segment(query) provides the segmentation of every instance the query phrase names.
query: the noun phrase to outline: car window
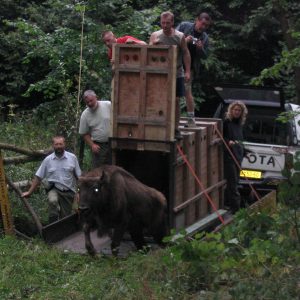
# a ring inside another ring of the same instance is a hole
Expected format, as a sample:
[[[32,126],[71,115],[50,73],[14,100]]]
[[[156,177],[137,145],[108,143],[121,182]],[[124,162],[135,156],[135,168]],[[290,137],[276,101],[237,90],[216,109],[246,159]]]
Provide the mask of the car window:
[[[287,145],[288,141],[288,135],[287,124],[282,123],[276,121],[274,117],[268,117],[254,118],[248,117],[248,118],[244,127],[244,137],[245,141],[259,143],[273,144],[280,145]]]

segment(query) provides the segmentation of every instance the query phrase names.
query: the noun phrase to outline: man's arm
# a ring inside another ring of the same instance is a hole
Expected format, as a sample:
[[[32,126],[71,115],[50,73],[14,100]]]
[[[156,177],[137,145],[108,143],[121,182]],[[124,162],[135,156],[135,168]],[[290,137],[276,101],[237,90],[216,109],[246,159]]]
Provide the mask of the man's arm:
[[[186,41],[184,37],[184,35],[181,40],[181,47],[183,54],[183,59],[185,70],[185,80],[188,81],[190,80],[190,74],[191,58],[190,53],[188,49]]]
[[[149,44],[150,45],[154,45],[158,44],[159,41],[157,37],[157,33],[155,32],[153,32],[150,37]]]
[[[143,41],[133,38],[129,38],[126,40],[126,44],[136,44],[143,45],[147,45],[147,43]]]
[[[191,31],[192,27],[189,23],[185,22],[183,22],[179,24],[176,28],[176,30],[181,32],[184,33],[184,36],[187,44],[192,42],[193,38],[192,34],[191,36]]]
[[[100,148],[100,146],[96,144],[92,141],[91,136],[90,134],[83,134],[83,138],[86,144],[91,148],[92,152],[97,153],[99,152]]]
[[[77,180],[78,180],[78,179],[81,175],[82,174],[79,164],[77,157],[75,155],[75,164],[74,175]]]
[[[28,191],[27,191],[23,193],[22,192],[22,197],[29,197],[37,188],[40,184],[41,183],[41,179],[39,177],[35,176]]]

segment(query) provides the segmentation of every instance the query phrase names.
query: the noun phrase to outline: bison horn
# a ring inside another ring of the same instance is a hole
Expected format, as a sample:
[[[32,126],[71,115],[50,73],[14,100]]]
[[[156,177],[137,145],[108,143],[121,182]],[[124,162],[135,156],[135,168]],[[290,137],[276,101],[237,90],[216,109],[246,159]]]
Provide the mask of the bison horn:
[[[78,179],[79,182],[96,182],[100,180],[100,177],[84,177],[80,176]]]
[[[90,207],[82,205],[80,205],[79,208],[80,211],[82,211],[90,209]]]

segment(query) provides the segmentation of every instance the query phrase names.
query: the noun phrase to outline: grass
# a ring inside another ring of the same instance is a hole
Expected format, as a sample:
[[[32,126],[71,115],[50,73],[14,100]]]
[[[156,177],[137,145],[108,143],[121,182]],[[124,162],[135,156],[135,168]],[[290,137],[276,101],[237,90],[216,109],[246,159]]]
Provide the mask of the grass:
[[[180,271],[184,267],[179,264],[177,270],[173,270],[167,267],[163,260],[162,251],[157,251],[150,255],[135,253],[127,259],[104,258],[100,257],[94,258],[84,255],[75,254],[61,251],[48,247],[41,242],[36,240],[28,243],[11,237],[7,237],[0,240],[0,263],[2,267],[0,278],[0,299],[7,299],[132,299],[184,299],[184,294],[180,287]]]
[[[225,299],[257,299],[288,300],[297,299],[300,291],[300,258],[299,245],[289,237],[278,234],[272,241],[272,238],[266,240],[255,238],[243,242],[242,237],[246,230],[239,223],[246,213],[242,211],[236,222],[226,228],[223,234],[209,234],[205,240],[200,240],[196,237],[193,241],[180,240],[173,246],[145,254],[138,252],[134,252],[125,259],[110,257],[97,256],[93,258],[87,255],[77,254],[57,249],[47,245],[38,239],[27,241],[8,236],[0,239],[0,263],[1,267],[0,284],[0,299],[72,299],[76,300],[95,299]],[[271,227],[265,232],[271,236],[275,237]],[[255,215],[246,221],[252,222],[259,220]],[[231,238],[238,235],[242,238]],[[247,248],[244,243],[248,244]]]

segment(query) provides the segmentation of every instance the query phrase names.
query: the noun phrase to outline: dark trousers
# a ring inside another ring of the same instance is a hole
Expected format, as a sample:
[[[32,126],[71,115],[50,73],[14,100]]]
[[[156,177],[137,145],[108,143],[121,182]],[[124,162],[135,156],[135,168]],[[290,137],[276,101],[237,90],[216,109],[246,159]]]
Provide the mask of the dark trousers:
[[[55,188],[53,188],[47,193],[49,204],[49,223],[56,221],[61,218],[65,217],[71,214],[72,212],[72,208],[74,200],[75,193],[71,190],[63,192]]]
[[[224,163],[224,171],[225,179],[227,180],[227,184],[225,192],[225,205],[229,206],[233,212],[235,212],[240,209],[241,198],[240,194],[238,190],[239,172],[239,168],[235,165],[234,161],[225,160]]]
[[[100,151],[97,153],[93,153],[92,151],[92,167],[95,168],[99,167],[104,164],[109,164],[109,143],[107,143],[93,142],[100,146]]]

